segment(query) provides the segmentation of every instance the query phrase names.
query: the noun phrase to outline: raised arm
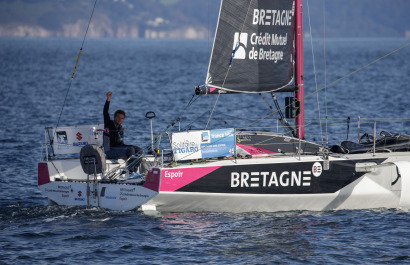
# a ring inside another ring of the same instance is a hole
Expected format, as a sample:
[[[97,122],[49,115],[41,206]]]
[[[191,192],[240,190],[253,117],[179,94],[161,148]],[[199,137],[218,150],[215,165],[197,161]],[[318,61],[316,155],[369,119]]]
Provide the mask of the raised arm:
[[[110,101],[112,96],[112,92],[111,91],[106,94],[107,98],[105,103],[103,111],[104,119],[104,127],[107,128],[109,127],[110,119],[109,113],[109,109]]]

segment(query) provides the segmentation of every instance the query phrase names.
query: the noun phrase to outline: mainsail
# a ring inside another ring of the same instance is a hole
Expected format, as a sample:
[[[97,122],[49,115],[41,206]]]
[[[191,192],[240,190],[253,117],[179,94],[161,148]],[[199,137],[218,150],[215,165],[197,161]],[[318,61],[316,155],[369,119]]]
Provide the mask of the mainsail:
[[[293,0],[222,0],[217,29],[205,85],[232,92],[250,93],[294,91],[294,60],[295,8]]]

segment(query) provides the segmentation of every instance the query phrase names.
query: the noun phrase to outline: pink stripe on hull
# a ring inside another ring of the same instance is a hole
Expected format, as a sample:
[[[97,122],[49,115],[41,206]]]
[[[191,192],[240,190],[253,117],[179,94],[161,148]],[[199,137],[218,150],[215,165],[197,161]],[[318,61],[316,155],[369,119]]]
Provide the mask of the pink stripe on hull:
[[[172,169],[163,169],[161,172],[161,182],[160,191],[175,191],[189,184],[221,167],[219,166],[215,166],[213,167],[190,168]]]

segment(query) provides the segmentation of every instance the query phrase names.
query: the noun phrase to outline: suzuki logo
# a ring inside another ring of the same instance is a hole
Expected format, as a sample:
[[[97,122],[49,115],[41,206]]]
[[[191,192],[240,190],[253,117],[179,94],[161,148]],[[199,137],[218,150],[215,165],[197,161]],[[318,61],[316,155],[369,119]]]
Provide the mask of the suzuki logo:
[[[76,135],[78,137],[76,137],[79,142],[82,138],[82,135],[79,131]]]

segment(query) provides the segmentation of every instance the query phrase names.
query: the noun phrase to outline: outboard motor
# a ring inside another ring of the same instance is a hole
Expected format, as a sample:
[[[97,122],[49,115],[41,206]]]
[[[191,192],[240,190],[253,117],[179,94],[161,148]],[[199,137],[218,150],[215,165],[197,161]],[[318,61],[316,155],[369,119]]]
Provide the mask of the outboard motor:
[[[98,200],[98,206],[100,206],[100,197],[98,183],[97,178],[97,174],[104,174],[106,167],[106,163],[105,156],[103,150],[99,147],[95,145],[86,145],[81,149],[80,154],[80,160],[83,171],[87,174],[87,205],[90,205],[91,194],[94,200]],[[93,175],[94,177],[93,181],[90,182],[90,175]]]
[[[105,172],[106,166],[105,154],[101,148],[95,145],[86,145],[81,149],[80,154],[80,160],[83,171],[88,175],[90,175],[101,174]]]

